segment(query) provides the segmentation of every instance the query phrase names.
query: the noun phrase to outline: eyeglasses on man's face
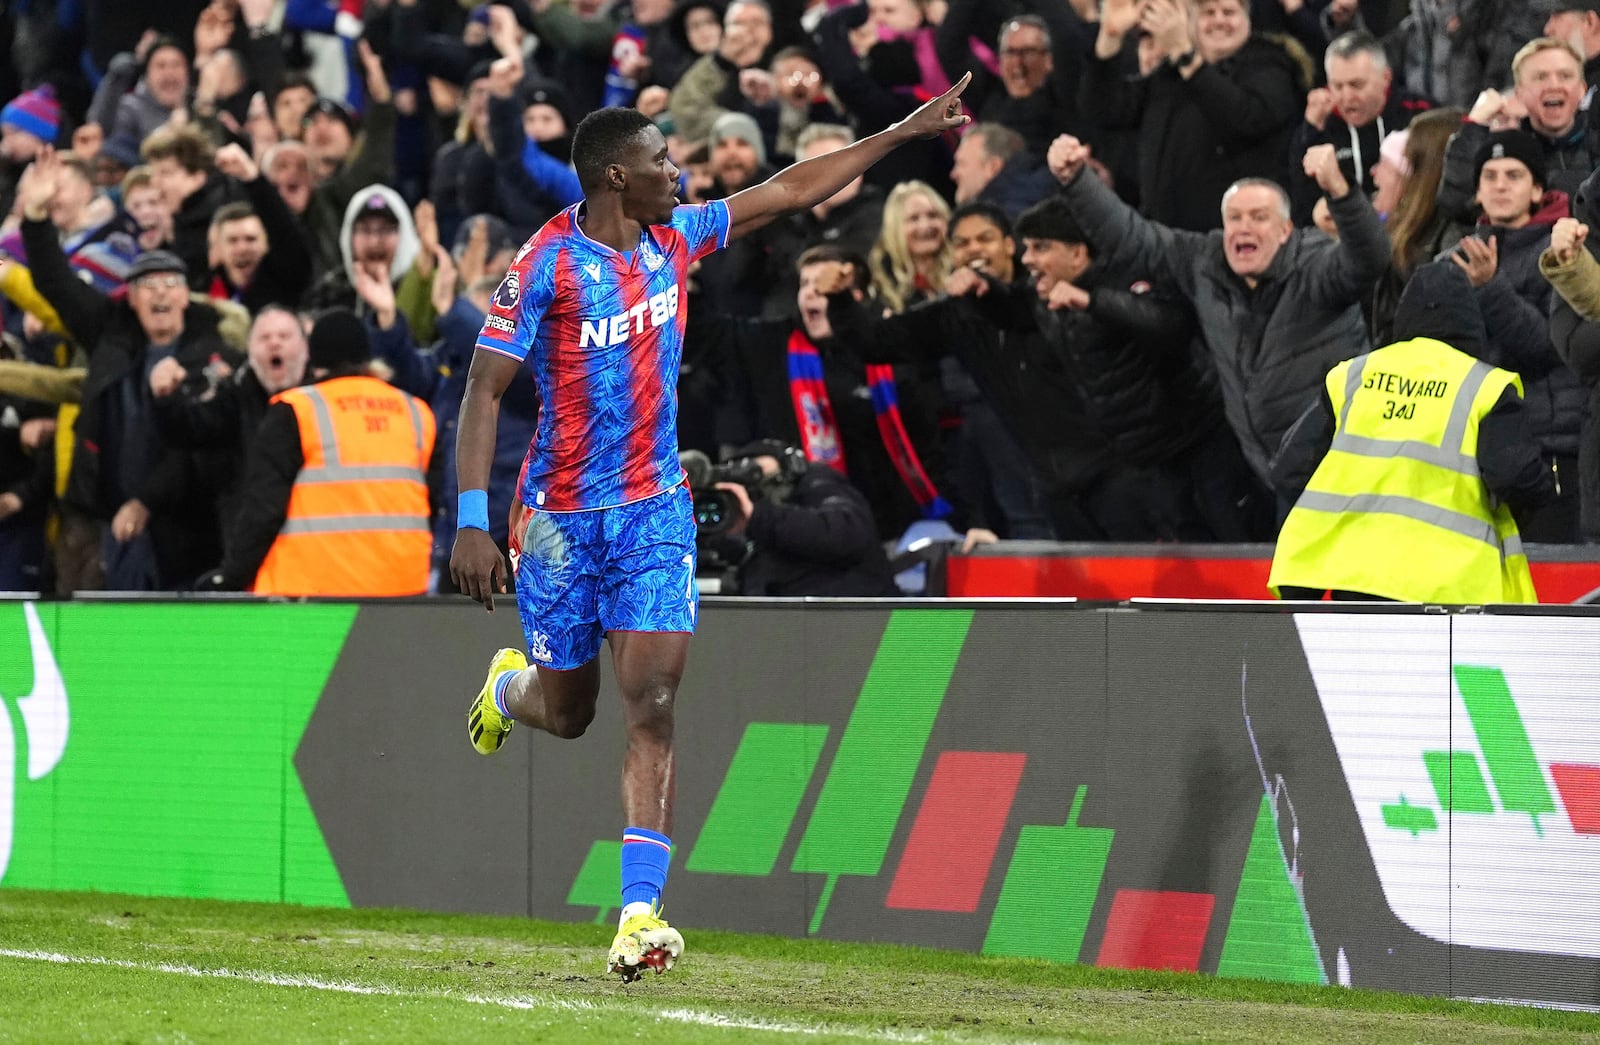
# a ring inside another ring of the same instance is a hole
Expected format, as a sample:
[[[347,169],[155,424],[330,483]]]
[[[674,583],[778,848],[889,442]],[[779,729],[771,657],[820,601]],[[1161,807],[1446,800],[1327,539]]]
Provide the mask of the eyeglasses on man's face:
[[[184,277],[175,273],[144,276],[135,281],[135,285],[141,288],[149,290],[162,289],[172,289],[186,285]]]

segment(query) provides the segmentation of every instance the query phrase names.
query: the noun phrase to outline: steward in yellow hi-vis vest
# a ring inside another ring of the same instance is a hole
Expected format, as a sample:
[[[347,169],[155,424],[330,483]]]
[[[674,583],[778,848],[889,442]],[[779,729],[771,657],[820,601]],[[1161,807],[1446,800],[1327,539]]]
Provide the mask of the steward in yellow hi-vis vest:
[[[1326,379],[1326,401],[1320,405],[1332,421],[1326,450],[1280,531],[1269,583],[1275,595],[1318,598],[1325,591],[1403,601],[1459,604],[1537,602],[1523,548],[1506,497],[1533,503],[1548,495],[1549,480],[1521,416],[1521,379],[1431,336],[1415,336],[1335,366]],[[1468,285],[1433,265],[1420,287],[1409,287],[1395,322],[1396,333],[1443,332],[1480,350],[1482,323]],[[1477,320],[1476,336],[1455,329],[1467,308]],[[1290,442],[1304,437],[1291,432],[1283,452],[1290,455]]]
[[[310,337],[310,370],[328,372],[320,381],[279,393],[269,406],[247,462],[243,503],[229,538],[226,560],[212,588],[243,588],[261,595],[376,597],[416,595],[426,592],[431,554],[430,507],[426,478],[436,436],[434,417],[425,403],[363,372],[369,349],[364,324],[348,311],[336,310],[318,319]]]

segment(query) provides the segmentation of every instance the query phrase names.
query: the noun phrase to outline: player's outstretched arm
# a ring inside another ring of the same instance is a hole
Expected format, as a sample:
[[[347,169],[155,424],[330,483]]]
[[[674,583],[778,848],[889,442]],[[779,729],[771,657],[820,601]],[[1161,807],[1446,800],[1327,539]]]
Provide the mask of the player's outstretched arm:
[[[732,238],[752,231],[780,216],[821,203],[900,145],[919,138],[930,138],[972,122],[962,110],[960,96],[972,79],[969,71],[944,94],[926,103],[900,121],[845,148],[792,165],[761,184],[746,189],[727,198]]]
[[[514,358],[478,348],[473,355],[458,420],[456,458],[458,489],[487,491],[492,464],[500,399],[522,364]],[[459,590],[484,606],[493,613],[495,592],[505,592],[507,579],[501,552],[486,530],[466,526],[458,528],[450,562],[451,575]]]

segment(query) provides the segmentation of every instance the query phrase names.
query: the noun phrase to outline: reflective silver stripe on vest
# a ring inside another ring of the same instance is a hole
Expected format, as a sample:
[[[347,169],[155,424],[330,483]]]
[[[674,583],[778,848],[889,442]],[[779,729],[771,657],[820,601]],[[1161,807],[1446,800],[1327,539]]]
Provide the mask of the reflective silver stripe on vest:
[[[1361,386],[1367,355],[1353,361],[1347,376],[1344,401],[1341,408],[1338,429],[1329,449],[1364,457],[1384,459],[1403,458],[1432,465],[1473,477],[1480,475],[1476,457],[1463,452],[1473,402],[1493,368],[1480,361],[1474,363],[1456,394],[1440,447],[1417,440],[1391,440],[1349,434],[1347,430],[1349,413],[1354,396]]]
[[[303,467],[296,477],[296,484],[319,484],[367,480],[394,480],[415,482],[426,485],[426,476],[421,468],[402,466],[342,466],[339,462],[338,448],[330,409],[325,398],[314,385],[301,388],[311,404],[325,463],[322,467]],[[414,441],[420,461],[422,446],[421,420],[415,401],[409,396],[403,396],[412,418]]]
[[[1513,552],[1510,538],[1503,547],[1496,529],[1488,522],[1404,496],[1375,494],[1343,495],[1307,490],[1296,503],[1296,507],[1333,513],[1380,513],[1397,515],[1438,527],[1490,545],[1506,554],[1520,554],[1520,541],[1516,542],[1517,550]]]
[[[379,531],[416,531],[431,532],[427,519],[417,516],[391,515],[360,516],[314,517],[287,520],[279,533],[283,535],[317,533],[374,532]]]
[[[410,413],[415,447],[420,461],[423,451],[423,427],[416,401],[410,395],[402,393],[402,398]]]
[[[366,466],[335,466],[302,470],[295,482],[305,485],[353,481],[369,481],[390,480],[407,481],[426,484],[426,477],[420,469],[402,465],[370,465]]]
[[[1365,366],[1371,354],[1363,354],[1352,361],[1347,373],[1344,392],[1344,398],[1338,419],[1338,429],[1342,432],[1347,428],[1352,402],[1361,386]]]
[[[302,390],[312,406],[324,460],[327,466],[337,467],[339,463],[338,453],[333,423],[328,405],[321,392],[313,386],[305,386]]]

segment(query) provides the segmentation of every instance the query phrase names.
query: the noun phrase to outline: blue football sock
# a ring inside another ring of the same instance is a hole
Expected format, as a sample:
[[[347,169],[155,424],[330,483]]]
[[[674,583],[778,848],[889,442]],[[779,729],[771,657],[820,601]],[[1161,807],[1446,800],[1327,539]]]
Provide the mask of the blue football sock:
[[[661,834],[641,828],[629,827],[625,830],[621,852],[622,901],[625,906],[631,903],[658,905],[666,883],[671,853],[671,839]]]
[[[519,673],[518,671],[503,671],[497,677],[493,686],[493,697],[496,707],[502,715],[509,719],[515,718],[508,709],[505,700],[506,690],[509,684]]]

